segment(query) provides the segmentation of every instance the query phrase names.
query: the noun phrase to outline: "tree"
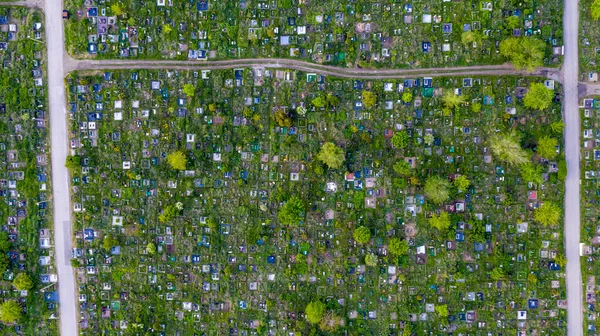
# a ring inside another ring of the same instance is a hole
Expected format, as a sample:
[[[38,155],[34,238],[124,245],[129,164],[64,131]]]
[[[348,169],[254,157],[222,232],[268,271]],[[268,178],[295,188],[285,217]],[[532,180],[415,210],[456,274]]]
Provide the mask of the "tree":
[[[543,169],[542,165],[537,165],[529,162],[520,166],[520,171],[522,179],[526,182],[529,182],[537,184],[541,184],[543,181],[542,177]]]
[[[70,155],[68,156],[67,157],[65,167],[72,171],[75,171],[80,170],[81,166],[81,160],[80,156],[76,155],[72,156]]]
[[[325,107],[326,103],[326,102],[325,98],[321,96],[318,96],[311,101],[311,102],[314,106],[318,108],[322,108]]]
[[[288,114],[284,111],[284,110],[280,109],[275,112],[274,118],[276,123],[281,127],[291,127],[292,125],[292,120]]]
[[[375,93],[370,91],[363,90],[362,93],[362,101],[365,108],[369,109],[373,107],[375,105],[376,101],[377,98]]]
[[[445,91],[442,97],[442,101],[445,107],[449,109],[455,109],[457,108],[465,102],[465,97],[461,95],[460,96],[455,94],[453,90],[445,90]]]
[[[600,0],[594,0],[590,8],[590,12],[593,20],[599,20],[600,18]]]
[[[534,217],[537,222],[545,226],[554,225],[558,224],[559,220],[560,220],[561,210],[558,206],[555,205],[550,202],[544,202],[541,206],[534,211]]]
[[[437,305],[435,306],[435,310],[438,315],[443,318],[447,318],[449,314],[448,311],[448,307],[445,303],[444,305]]]
[[[474,102],[471,106],[471,108],[472,112],[477,113],[481,111],[482,105],[482,104],[478,102]]]
[[[306,306],[305,311],[306,318],[310,324],[318,324],[324,316],[326,308],[325,304],[320,301],[312,301]]]
[[[181,151],[174,151],[176,152],[169,153],[167,156],[167,161],[171,168],[178,170],[185,170],[186,168],[187,159],[185,154]]]
[[[521,165],[529,161],[529,155],[520,145],[520,136],[514,131],[503,133],[497,133],[490,137],[489,141],[492,152],[499,160],[512,165]]]
[[[413,97],[412,93],[410,92],[404,92],[402,95],[402,99],[404,103],[410,103],[412,101]]]
[[[334,107],[340,104],[340,100],[337,96],[330,93],[329,92],[326,96],[327,103],[330,107]]]
[[[373,253],[369,253],[365,255],[365,263],[367,266],[372,267],[377,266],[378,260],[377,256]]]
[[[542,136],[538,141],[537,152],[540,156],[549,160],[554,159],[557,155],[556,147],[558,146],[558,139],[547,136]]]
[[[463,45],[467,45],[471,43],[481,43],[485,35],[482,34],[475,31],[469,30],[471,31],[463,32],[461,35],[461,41]]]
[[[451,223],[450,214],[444,211],[441,211],[439,215],[433,214],[431,218],[429,220],[429,224],[433,227],[441,231],[444,231],[448,229]]]
[[[118,241],[111,235],[109,234],[105,236],[105,237],[103,240],[103,246],[104,250],[109,251],[113,248],[112,247],[117,245],[118,243]]]
[[[362,226],[357,228],[353,231],[353,236],[354,240],[360,244],[364,244],[370,241],[371,235],[369,228]]]
[[[388,251],[391,255],[396,256],[404,256],[408,254],[408,250],[409,248],[408,244],[406,240],[401,240],[398,238],[391,238],[388,244]]]
[[[504,272],[502,268],[496,267],[491,271],[490,276],[492,280],[497,281],[503,278],[504,278]]]
[[[395,132],[391,139],[392,145],[396,148],[403,149],[407,147],[409,142],[409,138],[408,133],[404,130],[396,132]]]
[[[13,280],[13,286],[18,290],[29,290],[34,287],[33,286],[33,282],[30,276],[26,273],[19,273]]]
[[[7,254],[5,253],[1,253],[0,256],[0,273],[4,273],[9,267],[10,265],[10,261]]]
[[[529,88],[527,93],[523,99],[524,105],[528,108],[539,110],[543,110],[548,108],[551,106],[554,95],[554,91],[546,87],[543,83],[532,83]]]
[[[298,106],[296,109],[296,113],[300,116],[304,117],[306,115],[307,109],[303,106]]]
[[[161,223],[165,223],[169,222],[175,218],[178,215],[179,211],[174,205],[167,205],[163,210],[162,214],[159,215],[159,220]]]
[[[450,193],[449,192],[450,182],[449,184],[448,180],[438,176],[429,177],[425,183],[424,190],[427,197],[432,200],[435,204],[439,204],[443,202],[448,199]]]
[[[172,32],[173,28],[168,24],[164,24],[163,27],[163,32],[166,34],[168,34]]]
[[[533,37],[524,37],[520,38],[514,37],[510,37],[500,42],[500,54],[509,59],[516,69],[525,69],[531,72],[537,67],[543,65],[544,50],[546,46],[544,42]]]
[[[471,182],[466,176],[462,175],[457,175],[459,176],[456,176],[453,182],[454,186],[459,190],[464,192],[467,189],[471,183]]]
[[[331,333],[335,332],[338,328],[340,324],[341,318],[330,312],[326,312],[319,324],[319,328],[324,331]]]
[[[123,15],[123,11],[119,4],[117,3],[114,4],[110,6],[111,10],[115,16],[119,16]]]
[[[183,93],[187,95],[189,97],[193,97],[195,94],[195,88],[193,84],[188,83],[183,85],[183,90],[182,88]]]
[[[424,136],[424,143],[429,146],[434,142],[435,139],[433,135],[434,134],[428,133]]]
[[[565,125],[564,124],[562,121],[558,121],[554,122],[550,125],[552,132],[556,133],[557,134],[562,134]]]
[[[154,242],[149,242],[147,245],[146,249],[149,254],[155,254],[157,249],[156,250],[156,246]]]
[[[3,302],[0,306],[0,320],[4,323],[13,323],[20,320],[22,315],[22,309],[18,302],[14,300],[8,300]]]
[[[412,171],[412,167],[407,161],[403,160],[399,160],[394,164],[393,168],[396,173],[401,176],[407,176],[411,175]]]
[[[301,199],[295,196],[291,196],[285,203],[281,209],[278,214],[278,219],[281,224],[286,225],[297,225],[300,220],[302,220],[302,215],[305,211],[303,203]]]
[[[512,15],[505,18],[505,22],[506,28],[510,30],[511,34],[512,32],[512,30],[519,27],[520,23],[520,19],[519,17],[515,15]]]
[[[336,169],[340,167],[344,161],[345,155],[343,149],[330,142],[327,142],[322,146],[317,158],[324,163],[331,169]]]

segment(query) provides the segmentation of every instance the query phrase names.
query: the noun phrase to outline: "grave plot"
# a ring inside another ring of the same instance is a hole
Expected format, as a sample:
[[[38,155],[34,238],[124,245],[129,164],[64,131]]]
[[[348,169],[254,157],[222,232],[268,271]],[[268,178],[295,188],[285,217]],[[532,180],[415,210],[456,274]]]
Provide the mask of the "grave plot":
[[[600,242],[600,228],[597,223],[598,213],[598,207],[600,203],[600,195],[598,187],[598,160],[600,160],[600,150],[597,140],[599,136],[598,129],[600,117],[600,100],[596,97],[584,99],[581,112],[582,122],[581,132],[582,148],[581,154],[582,164],[581,171],[582,219],[581,240],[583,244],[580,249],[582,264],[583,290],[587,316],[584,322],[588,332],[596,331],[596,320],[597,314],[595,310],[597,282],[600,270],[597,265],[599,258],[597,246]]]
[[[82,311],[81,327],[92,334],[110,328],[129,332],[261,334],[299,332],[370,334],[435,332],[484,333],[529,331],[565,335],[564,255],[561,223],[564,168],[559,84],[538,78],[499,77],[410,78],[391,81],[345,80],[289,70],[256,68],[197,72],[175,71],[125,71],[72,74],[67,80],[73,152],[68,164],[72,174],[76,241],[75,259]]]
[[[43,16],[41,12],[15,7],[0,7],[0,117],[0,221],[0,333],[4,335],[58,335],[56,323],[58,295],[56,286],[57,276],[54,267],[53,253],[51,195],[47,113]]]
[[[553,0],[535,2],[435,1],[392,3],[366,1],[287,1],[270,2],[201,0],[197,1],[124,1],[112,2],[71,0],[66,2],[67,11],[66,36],[70,52],[80,57],[202,60],[237,58],[291,58],[343,66],[380,67],[425,67],[479,64],[499,64],[525,49],[534,50],[536,66],[558,64],[562,54],[562,2]],[[507,39],[505,51],[499,43]]]

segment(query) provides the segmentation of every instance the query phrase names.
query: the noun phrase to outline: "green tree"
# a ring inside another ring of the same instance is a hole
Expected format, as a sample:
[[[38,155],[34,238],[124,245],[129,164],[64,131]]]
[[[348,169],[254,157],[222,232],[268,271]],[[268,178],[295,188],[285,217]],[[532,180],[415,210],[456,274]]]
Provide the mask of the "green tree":
[[[504,278],[504,272],[502,268],[496,267],[491,271],[491,272],[490,276],[492,280],[497,281],[503,278]]]
[[[513,15],[505,18],[505,22],[506,28],[510,30],[510,33],[512,33],[512,30],[519,27],[520,25],[520,19],[518,16],[514,15]]]
[[[481,103],[477,102],[474,102],[471,106],[471,108],[472,112],[476,113],[480,112],[482,107]]]
[[[178,215],[179,211],[176,207],[175,205],[169,205],[164,208],[163,212],[159,216],[159,220],[161,223],[165,223],[169,222],[175,218]]]
[[[115,16],[119,16],[123,15],[123,11],[120,5],[121,4],[116,3],[110,6],[112,12]]]
[[[441,211],[439,215],[435,214],[433,214],[431,218],[429,220],[429,224],[440,231],[444,231],[448,229],[451,223],[451,219],[449,213],[445,212],[446,211]]]
[[[410,92],[404,92],[402,95],[402,99],[404,103],[409,103],[411,102],[413,98],[413,94]]]
[[[558,174],[557,172],[558,178],[559,180],[564,182],[566,180],[567,174],[567,165],[565,160],[561,160],[559,161],[558,162]]]
[[[304,205],[301,199],[296,196],[292,196],[285,203],[281,209],[278,214],[278,219],[281,224],[286,225],[297,225],[302,218],[302,214],[303,214],[305,210]]]
[[[369,228],[362,226],[357,228],[353,231],[353,236],[354,240],[360,244],[364,244],[370,241],[371,235]]]
[[[118,242],[112,235],[109,234],[105,236],[103,240],[103,245],[102,245],[105,251],[109,251],[115,246],[119,243]]]
[[[600,0],[594,0],[590,8],[590,12],[593,19],[594,20],[599,20],[600,18]]]
[[[183,85],[183,89],[182,90],[184,94],[189,97],[193,97],[195,94],[195,88],[193,84],[188,83]]]
[[[345,156],[343,149],[330,142],[327,142],[322,146],[317,158],[324,163],[331,169],[336,169],[340,167],[344,162]]]
[[[322,108],[325,107],[326,103],[326,99],[325,98],[321,96],[318,96],[311,101],[311,102],[314,106],[318,108]]]
[[[174,151],[176,152],[169,153],[167,156],[167,161],[171,168],[178,170],[185,170],[186,168],[187,159],[185,154],[181,151]]]
[[[146,247],[147,252],[150,254],[155,254],[157,249],[155,243],[153,242],[149,242]]]
[[[529,182],[537,184],[541,184],[543,181],[542,177],[543,169],[542,165],[538,165],[528,162],[519,167],[522,179],[526,182]]]
[[[278,109],[275,113],[274,118],[276,123],[281,127],[291,127],[292,125],[292,120],[290,116],[283,110],[282,109]]]
[[[412,171],[412,167],[411,166],[407,161],[403,160],[399,160],[394,164],[393,168],[396,173],[401,176],[407,176],[411,175]]]
[[[523,99],[524,105],[528,108],[539,110],[544,110],[550,107],[552,103],[554,96],[554,92],[550,89],[546,87],[543,83],[532,83],[529,88],[527,93]]]
[[[331,107],[335,107],[339,105],[340,101],[340,100],[337,96],[330,93],[329,92],[326,96],[327,104]]]
[[[525,69],[531,72],[537,67],[543,65],[544,51],[546,46],[544,42],[533,37],[524,37],[520,38],[514,37],[510,37],[500,42],[500,54],[509,59],[516,69]]]
[[[318,324],[321,320],[325,314],[326,308],[325,304],[320,301],[312,301],[306,306],[305,311],[306,318],[310,324]]]
[[[465,102],[465,97],[461,95],[460,96],[455,94],[453,90],[445,90],[445,91],[442,97],[442,101],[445,107],[449,109],[455,109],[457,108]]]
[[[19,273],[13,280],[13,286],[18,290],[29,290],[33,288],[33,282],[30,276],[26,273]]]
[[[80,156],[76,155],[72,156],[71,155],[67,156],[65,167],[72,171],[77,171],[81,169],[81,160]]]
[[[365,108],[369,109],[373,107],[375,105],[377,98],[375,93],[370,91],[363,90],[362,93],[362,101]]]
[[[377,266],[378,260],[377,256],[373,253],[367,253],[365,256],[365,264],[370,267],[372,267]]]
[[[497,133],[491,136],[489,141],[492,152],[499,160],[512,165],[521,165],[529,161],[529,154],[520,145],[520,136],[514,131],[503,133]]]
[[[443,318],[447,318],[449,314],[448,310],[448,306],[444,304],[445,305],[437,305],[435,306],[435,310],[438,315]]]
[[[430,200],[436,204],[440,204],[447,200],[450,194],[449,190],[450,184],[448,180],[438,176],[430,176],[425,183],[424,190],[426,195]]]
[[[547,136],[543,136],[538,140],[537,151],[538,155],[549,160],[554,159],[557,155],[556,148],[558,145],[558,140],[555,138]]]
[[[561,121],[557,121],[555,122],[554,122],[550,125],[552,132],[558,134],[562,134],[564,129],[565,124]]]
[[[405,240],[401,240],[398,238],[391,238],[388,244],[388,251],[391,255],[396,256],[404,256],[408,254],[409,247],[407,241]]]
[[[163,32],[168,35],[168,34],[172,32],[173,28],[168,24],[164,24],[163,27]]]
[[[429,146],[434,142],[435,139],[433,135],[434,134],[428,133],[424,136],[424,143]]]
[[[561,210],[558,206],[555,205],[550,202],[545,202],[534,211],[534,215],[535,221],[545,226],[554,225],[558,224],[559,220],[560,220]]]
[[[459,190],[464,192],[470,186],[471,182],[466,176],[462,175],[457,175],[459,176],[456,176],[453,182],[454,186]]]
[[[8,324],[12,323],[17,322],[21,319],[22,315],[22,309],[18,302],[14,300],[5,300],[0,306],[0,321]]]
[[[391,139],[392,145],[396,148],[403,149],[407,147],[409,142],[409,138],[408,133],[404,130],[396,132],[395,132]]]
[[[485,37],[486,36],[478,32],[474,31],[470,30],[472,31],[463,32],[461,35],[461,41],[463,45],[467,45],[471,43],[475,43],[480,44]]]

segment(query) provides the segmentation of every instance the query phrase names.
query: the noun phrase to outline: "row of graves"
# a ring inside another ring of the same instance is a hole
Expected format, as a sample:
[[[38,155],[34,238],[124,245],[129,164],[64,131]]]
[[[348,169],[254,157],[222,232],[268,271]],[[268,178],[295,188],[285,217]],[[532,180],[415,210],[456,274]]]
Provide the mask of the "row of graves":
[[[588,334],[593,335],[597,334],[597,315],[595,307],[598,289],[597,280],[600,275],[597,263],[600,257],[598,246],[600,242],[600,229],[597,225],[599,197],[598,186],[600,151],[599,123],[600,119],[600,100],[595,98],[584,98],[581,107],[582,124],[581,129],[582,150],[581,154],[582,164],[581,172],[582,178],[582,244],[580,248],[580,254],[582,258],[582,270],[586,311],[585,325]]]
[[[267,331],[276,334],[295,332],[309,333],[304,307],[314,299],[327,303],[326,320],[318,328],[362,334],[380,334],[422,329],[443,332],[494,332],[500,329],[525,335],[543,332],[565,334],[564,292],[561,227],[543,227],[534,222],[532,212],[543,200],[562,205],[562,186],[556,179],[556,163],[543,162],[543,183],[537,185],[523,182],[517,169],[495,160],[485,140],[497,128],[513,128],[534,139],[560,118],[559,102],[546,111],[533,113],[522,108],[521,100],[532,80],[514,77],[442,78],[417,78],[389,81],[348,80],[288,70],[255,68],[204,72],[162,71],[118,71],[93,75],[76,74],[67,79],[73,150],[81,159],[81,170],[73,174],[73,199],[76,218],[79,297],[83,314],[82,329],[91,332],[113,329],[185,334],[194,332],[248,334]],[[423,185],[432,174],[452,180],[460,173],[472,181],[466,190],[453,190],[445,203],[436,206],[424,196]],[[332,141],[345,150],[344,163],[337,169],[328,169],[316,158],[323,142]],[[284,226],[279,215],[290,198],[300,199],[304,207],[297,222]],[[463,107],[442,114],[441,95],[448,90],[466,98]],[[430,216],[445,211],[452,217],[449,228],[440,232],[428,224]],[[170,153],[181,150],[188,159],[184,170],[173,170],[166,161]],[[393,258],[387,247],[393,237],[407,242],[408,254]],[[371,239],[363,245],[354,241],[353,230],[361,225],[370,229]],[[411,164],[410,176],[402,180],[391,167],[403,159]],[[394,132],[407,133],[410,145],[403,149],[391,147]],[[365,92],[375,93],[376,105],[365,100]],[[408,102],[401,98],[408,91],[415,97]],[[482,105],[476,113],[470,109],[475,103]],[[374,254],[375,265],[364,260]],[[318,102],[319,97],[328,97],[326,105]]]
[[[553,55],[547,62],[558,62],[562,51],[561,19],[562,5],[559,1],[546,1],[539,3],[500,4],[491,2],[463,2],[440,1],[383,3],[366,1],[306,2],[287,1],[275,2],[225,2],[207,0],[189,1],[163,0],[140,2],[129,1],[117,4],[102,1],[86,0],[82,6],[69,8],[70,20],[67,27],[76,31],[81,40],[71,41],[77,53],[101,54],[105,57],[164,58],[193,59],[267,57],[300,58],[323,63],[344,65],[359,62],[390,66],[432,66],[444,64],[463,64],[467,62],[496,63],[501,61],[498,51],[498,42],[507,37],[539,36],[548,42],[548,53]]]
[[[0,165],[0,216],[2,223],[0,228],[1,254],[0,270],[2,279],[0,301],[15,300],[22,308],[22,317],[19,322],[0,326],[0,333],[8,335],[26,334],[47,335],[57,335],[56,322],[57,317],[56,308],[58,298],[56,287],[57,278],[54,266],[51,231],[52,223],[48,132],[48,123],[46,95],[44,45],[42,40],[44,36],[43,15],[39,12],[17,7],[0,7],[0,82],[0,155],[3,159]],[[26,274],[32,279],[33,287],[28,290],[18,290],[10,284],[18,274]]]

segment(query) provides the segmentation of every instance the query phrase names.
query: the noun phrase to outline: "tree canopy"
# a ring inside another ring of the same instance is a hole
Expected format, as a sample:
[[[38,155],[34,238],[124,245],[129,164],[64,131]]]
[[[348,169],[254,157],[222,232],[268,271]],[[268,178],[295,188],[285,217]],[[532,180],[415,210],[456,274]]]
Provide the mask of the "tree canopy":
[[[184,84],[182,90],[184,94],[189,97],[193,97],[195,94],[195,88],[193,84],[187,83],[188,84]]]
[[[600,0],[594,0],[590,8],[591,15],[594,20],[599,20],[600,18]]]
[[[441,211],[439,215],[433,214],[431,218],[429,220],[429,224],[433,227],[441,231],[444,231],[448,229],[451,223],[450,214],[444,211]]]
[[[542,41],[533,37],[510,37],[500,42],[500,54],[509,59],[516,69],[525,69],[531,72],[537,67],[543,65],[545,43]]]
[[[409,142],[409,138],[408,133],[404,130],[396,132],[395,132],[391,139],[392,145],[396,148],[402,149],[407,147]]]
[[[8,300],[3,302],[0,306],[0,320],[4,323],[13,323],[20,320],[22,315],[22,309],[20,305],[14,300]]]
[[[406,176],[410,175],[412,171],[412,167],[411,166],[407,161],[403,160],[399,160],[394,164],[393,168],[396,173],[401,176]]]
[[[388,244],[388,251],[391,255],[396,256],[403,256],[408,254],[408,250],[409,248],[408,244],[406,240],[401,240],[398,238],[391,238]]]
[[[450,184],[448,180],[438,176],[430,176],[425,183],[424,190],[426,195],[430,200],[436,204],[440,204],[447,200],[450,194],[449,190]]]
[[[455,109],[457,108],[465,102],[465,97],[461,95],[456,95],[453,90],[445,90],[442,99],[444,106],[449,109]]]
[[[13,286],[18,290],[29,290],[34,287],[33,286],[33,282],[30,276],[26,273],[19,273],[13,280]]]
[[[312,324],[318,324],[321,320],[323,317],[325,313],[326,307],[324,303],[320,301],[312,301],[306,306],[305,311],[306,319]]]
[[[534,217],[537,222],[545,226],[554,225],[558,224],[559,220],[560,220],[561,210],[558,206],[555,205],[550,202],[544,202],[541,206],[536,209],[534,213]]]
[[[372,267],[377,266],[378,260],[377,256],[373,253],[367,253],[365,256],[365,264],[370,267]]]
[[[520,171],[522,179],[526,182],[532,182],[530,183],[540,184],[543,182],[542,175],[544,170],[542,166],[538,165],[529,162],[520,166]]]
[[[469,186],[470,186],[471,182],[466,176],[462,175],[457,175],[459,176],[456,176],[453,182],[454,186],[459,190],[464,192]]]
[[[186,168],[187,159],[185,154],[181,151],[174,151],[176,152],[169,153],[167,156],[167,161],[171,168],[178,170],[185,170]]]
[[[543,136],[538,140],[537,153],[540,156],[549,160],[554,159],[557,155],[556,147],[558,146],[558,140],[555,138],[547,136]]]
[[[355,241],[361,244],[365,244],[366,243],[370,240],[371,236],[371,232],[370,232],[369,228],[362,226],[357,228],[356,228],[353,233],[353,237]]]
[[[520,144],[520,137],[514,130],[509,132],[501,133],[497,133],[491,136],[489,141],[492,152],[499,160],[512,165],[520,165],[529,161],[530,157],[529,153],[522,148]]]
[[[365,108],[369,109],[373,107],[375,105],[376,101],[377,98],[375,93],[371,91],[362,90],[362,101]]]
[[[543,83],[532,83],[529,88],[528,93],[524,96],[523,101],[525,106],[532,109],[541,110],[547,109],[551,106],[554,96],[554,92],[550,89],[546,87]]]
[[[148,251],[148,253],[152,254],[156,253],[156,244],[152,243],[154,242],[149,242],[147,246],[146,244],[146,251]]]
[[[296,196],[291,196],[285,203],[281,209],[278,214],[278,218],[281,224],[288,225],[297,225],[302,218],[302,214],[304,213],[304,205],[301,199]]]
[[[327,142],[322,146],[320,151],[317,156],[318,159],[324,163],[331,169],[336,169],[340,167],[343,163],[345,158],[345,154],[342,148],[339,147],[333,143]]]

